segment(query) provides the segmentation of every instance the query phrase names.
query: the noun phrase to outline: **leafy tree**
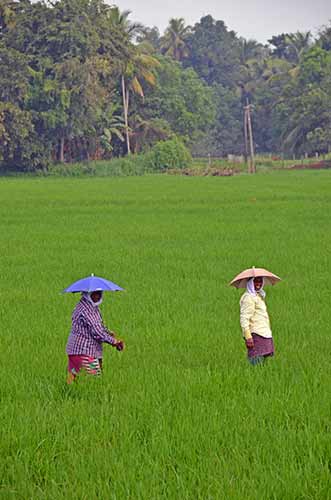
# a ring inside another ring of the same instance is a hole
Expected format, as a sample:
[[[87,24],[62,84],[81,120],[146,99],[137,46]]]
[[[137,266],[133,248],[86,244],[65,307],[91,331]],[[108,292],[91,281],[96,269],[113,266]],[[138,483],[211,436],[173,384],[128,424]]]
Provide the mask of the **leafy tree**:
[[[169,58],[160,58],[160,62],[161,66],[158,70],[158,77],[156,87],[150,91],[146,97],[146,109],[149,118],[154,118],[166,120],[174,133],[185,138],[185,143],[189,145],[193,144],[200,133],[205,133],[213,122],[215,117],[215,105],[212,100],[212,90],[200,80],[195,72],[191,68],[183,69],[180,64]]]
[[[29,111],[34,129],[38,137],[42,137],[47,150],[54,149],[53,157],[60,161],[93,157],[99,149],[104,129],[114,128],[109,125],[107,109],[112,107],[111,97],[117,99],[114,93],[119,75],[119,68],[129,54],[127,37],[110,24],[110,8],[100,0],[75,0],[71,1],[61,0],[50,7],[39,2],[33,5],[24,1],[24,12],[20,11],[16,17],[16,29],[18,36],[13,36],[12,30],[7,30],[3,37],[4,50],[7,58],[16,53],[17,69],[24,61],[28,68],[28,83],[26,78],[9,79],[12,83],[6,82],[4,88],[8,94],[15,95],[13,87],[18,91],[19,86],[25,86],[25,98],[21,105],[22,110]]]
[[[11,103],[4,103],[0,102],[0,163],[7,169],[16,169],[31,170],[45,166],[47,162],[47,146],[37,135],[32,119],[31,113],[22,110],[18,107]]]
[[[42,152],[47,146],[43,146],[40,142],[35,130],[32,113],[24,108],[29,98],[30,85],[29,83],[30,77],[30,68],[28,64],[28,60],[26,56],[13,49],[8,49],[2,44],[0,47],[0,59],[2,71],[0,73],[0,160],[8,169],[18,165],[25,169],[39,166]]]
[[[330,134],[331,122],[330,118],[331,96],[330,82],[331,76],[331,53],[318,47],[313,47],[310,51],[305,54],[302,59],[297,77],[291,81],[289,85],[284,89],[283,100],[276,108],[286,109],[287,120],[282,121],[282,131],[281,136],[283,149],[290,153],[311,153],[313,148],[318,151],[323,152],[326,150],[326,141]],[[316,139],[321,138],[321,142],[319,145]],[[321,128],[324,132],[324,134],[319,133]]]
[[[23,105],[23,104],[27,97],[29,86],[29,77],[30,77],[28,60],[25,55],[13,49],[8,49],[3,45],[0,44],[0,63],[1,67],[0,76],[0,101],[7,102],[11,102],[17,105]]]
[[[239,41],[234,31],[229,31],[223,21],[216,21],[209,15],[200,19],[200,23],[196,23],[187,39],[187,44],[190,56],[185,61],[185,66],[191,66],[201,78],[205,80],[208,85],[219,84],[230,87],[234,87],[234,82],[237,78],[240,62],[240,46]]]
[[[212,156],[225,156],[229,154],[242,154],[244,149],[243,142],[243,110],[240,99],[235,89],[230,89],[216,83],[212,88],[213,95],[212,100],[216,113],[205,134],[198,139],[191,147],[193,153],[197,156],[206,156],[209,154]]]

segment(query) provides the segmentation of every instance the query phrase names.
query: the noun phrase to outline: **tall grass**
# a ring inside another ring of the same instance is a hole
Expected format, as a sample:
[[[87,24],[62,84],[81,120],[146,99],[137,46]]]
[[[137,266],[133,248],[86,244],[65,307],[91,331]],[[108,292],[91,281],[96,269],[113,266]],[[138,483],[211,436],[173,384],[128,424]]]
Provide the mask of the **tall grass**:
[[[1,425],[0,498],[43,499],[248,499],[326,499],[331,497],[331,423],[329,280],[331,174],[324,172],[275,172],[268,175],[223,178],[154,176],[104,179],[0,179],[1,360],[0,411]],[[69,283],[92,272],[111,279],[125,288],[125,292],[106,296],[102,308],[104,321],[127,341],[127,350],[120,354],[106,345],[102,379],[81,378],[77,385],[66,387],[65,345],[70,326],[70,316],[78,296],[58,293]],[[276,356],[266,366],[253,368],[248,365],[238,323],[240,292],[227,285],[236,272],[252,265],[265,266],[285,279],[278,286],[266,289],[276,346]]]

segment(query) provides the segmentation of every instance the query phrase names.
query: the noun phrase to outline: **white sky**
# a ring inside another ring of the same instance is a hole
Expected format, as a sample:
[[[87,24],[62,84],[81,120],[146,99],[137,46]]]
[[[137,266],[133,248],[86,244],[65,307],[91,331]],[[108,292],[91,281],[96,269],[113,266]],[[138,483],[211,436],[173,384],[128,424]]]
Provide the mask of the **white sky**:
[[[208,0],[108,0],[108,3],[115,4],[122,10],[132,10],[131,21],[138,21],[149,27],[157,26],[162,34],[171,17],[184,17],[186,24],[192,25],[199,21],[202,16],[209,14],[218,20],[223,20],[229,29],[236,31],[238,35],[247,38],[252,38],[263,43],[273,36],[284,32],[311,31],[315,34],[319,27],[327,24],[331,19],[331,0]]]

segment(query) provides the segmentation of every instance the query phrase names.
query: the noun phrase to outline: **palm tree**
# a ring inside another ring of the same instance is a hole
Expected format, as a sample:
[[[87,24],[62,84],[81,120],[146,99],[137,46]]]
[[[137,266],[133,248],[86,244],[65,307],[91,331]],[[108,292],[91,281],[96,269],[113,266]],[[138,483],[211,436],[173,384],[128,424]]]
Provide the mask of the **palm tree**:
[[[188,56],[188,48],[186,44],[187,37],[191,30],[191,26],[185,26],[185,22],[183,18],[171,18],[168,26],[165,31],[164,35],[161,39],[161,50],[164,54],[173,57],[176,61],[181,61]]]
[[[128,19],[131,14],[131,10],[126,10],[121,12],[117,6],[111,6],[109,10],[109,16],[110,22],[114,27],[118,28],[127,35],[129,41],[133,41],[139,35],[143,34],[144,30],[144,26],[140,23],[136,22],[132,22]]]
[[[310,49],[312,42],[312,36],[310,31],[306,32],[299,32],[299,31],[295,33],[291,33],[286,35],[286,40],[288,44],[288,49],[291,56],[291,62],[296,65],[298,65],[301,59],[302,55],[306,53]]]
[[[272,50],[272,56],[279,59],[283,59],[287,61],[292,64],[297,65],[300,61],[302,55],[311,47],[312,43],[312,36],[310,31],[306,32],[299,32],[294,33],[285,33],[272,37],[268,42],[276,48]]]
[[[110,23],[125,34],[127,38],[129,50],[129,56],[127,60],[123,62],[121,73],[121,87],[123,107],[127,152],[129,155],[131,153],[130,142],[130,130],[128,121],[129,111],[129,104],[130,92],[137,94],[144,99],[143,81],[151,85],[155,85],[155,75],[152,71],[160,64],[157,60],[149,54],[143,53],[140,48],[132,43],[138,35],[143,34],[144,28],[142,24],[138,23],[133,23],[128,19],[132,11],[127,10],[122,12],[115,6],[110,8]]]
[[[241,63],[239,71],[237,85],[239,89],[239,93],[243,105],[246,105],[246,101],[247,99],[251,100],[253,94],[263,75],[264,67],[269,55],[269,49],[256,41],[251,39],[247,40],[242,37],[239,41],[240,59],[240,63]]]
[[[136,47],[130,60],[122,74],[121,80],[122,88],[122,96],[124,113],[124,117],[126,133],[127,153],[131,154],[130,143],[130,138],[128,118],[129,112],[129,102],[130,92],[139,95],[143,100],[144,98],[143,82],[145,82],[152,86],[154,86],[156,82],[156,78],[153,70],[160,65],[159,61],[149,54],[140,53]]]
[[[270,81],[288,77],[295,79],[297,78],[299,73],[301,60],[304,54],[306,54],[312,45],[312,36],[310,31],[306,32],[298,32],[282,35],[283,39],[283,50],[284,54],[280,57],[272,57],[267,60],[266,69],[264,74]]]
[[[242,65],[246,65],[250,61],[255,60],[260,61],[269,55],[269,49],[260,43],[253,39],[239,38],[240,57],[240,61]]]

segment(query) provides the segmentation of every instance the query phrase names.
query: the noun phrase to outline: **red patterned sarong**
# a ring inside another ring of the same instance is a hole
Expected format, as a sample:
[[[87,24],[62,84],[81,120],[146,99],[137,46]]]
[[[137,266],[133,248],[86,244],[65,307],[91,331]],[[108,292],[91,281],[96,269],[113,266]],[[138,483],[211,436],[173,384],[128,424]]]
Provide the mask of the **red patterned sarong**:
[[[85,355],[68,355],[68,383],[72,382],[81,370],[84,370],[87,374],[97,376],[101,374],[102,359],[100,359]]]

